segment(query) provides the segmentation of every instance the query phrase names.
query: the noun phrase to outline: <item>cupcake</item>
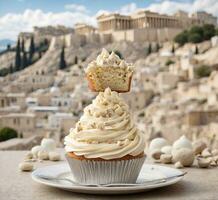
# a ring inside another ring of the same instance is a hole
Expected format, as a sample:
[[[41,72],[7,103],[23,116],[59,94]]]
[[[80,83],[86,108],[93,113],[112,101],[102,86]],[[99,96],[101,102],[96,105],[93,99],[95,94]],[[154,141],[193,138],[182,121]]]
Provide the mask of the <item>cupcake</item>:
[[[98,92],[103,91],[108,87],[113,91],[122,92],[128,92],[130,89],[131,81],[133,72],[133,68],[132,64],[127,63],[123,60],[120,59],[118,55],[116,55],[113,51],[110,55],[106,49],[103,49],[100,55],[98,55],[97,59],[91,62],[85,70],[87,79],[88,79],[89,87],[92,91]]]
[[[138,130],[131,119],[129,109],[127,105],[119,95],[118,93],[107,88],[104,92],[100,92],[94,101],[84,109],[84,113],[77,123],[75,128],[70,130],[69,135],[65,137],[65,143],[66,157],[74,177],[77,182],[84,184],[95,184],[118,183],[134,183],[136,180],[143,164],[145,157],[144,153],[145,143],[144,135]]]

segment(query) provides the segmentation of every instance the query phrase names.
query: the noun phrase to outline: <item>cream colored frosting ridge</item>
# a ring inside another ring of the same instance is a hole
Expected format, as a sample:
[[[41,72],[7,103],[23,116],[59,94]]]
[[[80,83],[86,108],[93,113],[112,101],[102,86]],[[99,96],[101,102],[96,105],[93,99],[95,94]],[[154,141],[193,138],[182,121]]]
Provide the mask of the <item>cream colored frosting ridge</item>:
[[[98,96],[94,99],[92,103],[84,109],[84,113],[80,119],[77,123],[75,128],[70,130],[69,135],[65,137],[65,148],[66,152],[73,152],[79,156],[83,156],[87,158],[101,158],[107,160],[111,159],[120,158],[126,155],[136,156],[143,152],[145,147],[145,142],[144,135],[137,129],[132,120],[130,116],[129,109],[127,105],[119,95],[117,92],[111,91],[108,87],[104,92],[100,92]]]
[[[101,67],[118,67],[125,68],[130,71],[133,71],[133,65],[130,63],[128,63],[123,60],[117,55],[112,51],[110,55],[106,49],[103,48],[101,54],[97,56],[96,60],[95,60],[90,63],[85,71],[87,72],[89,69],[96,66]]]

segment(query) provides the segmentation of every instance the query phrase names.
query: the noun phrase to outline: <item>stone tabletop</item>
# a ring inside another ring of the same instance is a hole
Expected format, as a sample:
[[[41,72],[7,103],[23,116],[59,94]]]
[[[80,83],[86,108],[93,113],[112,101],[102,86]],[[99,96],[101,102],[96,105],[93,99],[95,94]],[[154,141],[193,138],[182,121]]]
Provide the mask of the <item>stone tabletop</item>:
[[[98,200],[110,199],[110,198],[127,200],[128,199],[135,199],[139,200],[144,199],[165,199],[169,200],[173,199],[180,200],[214,200],[218,199],[218,168],[204,169],[194,168],[188,168],[182,169],[188,172],[188,173],[182,181],[174,185],[169,186],[157,189],[142,193],[127,195],[122,195],[110,197],[111,196],[95,195],[90,195],[74,193],[42,185],[33,181],[31,178],[31,172],[20,172],[18,168],[18,164],[22,161],[27,152],[25,151],[0,151],[0,200],[32,200],[30,199],[38,200],[68,200],[76,199],[80,200],[93,199]],[[44,161],[41,163],[35,163],[35,167],[37,167],[55,164],[59,164],[64,161],[64,156],[62,156],[62,161],[58,162]]]

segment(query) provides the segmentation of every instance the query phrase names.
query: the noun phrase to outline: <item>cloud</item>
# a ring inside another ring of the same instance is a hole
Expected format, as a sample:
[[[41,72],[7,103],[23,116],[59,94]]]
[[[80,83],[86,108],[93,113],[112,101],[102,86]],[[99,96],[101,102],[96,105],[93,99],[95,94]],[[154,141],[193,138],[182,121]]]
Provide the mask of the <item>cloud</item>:
[[[67,4],[66,6],[65,4],[65,9],[72,11],[81,12],[88,13],[89,12],[85,6],[78,4]]]
[[[74,24],[78,22],[82,22],[94,25],[96,25],[96,21],[95,17],[90,16],[85,13],[81,12],[69,12],[69,11],[57,13],[49,12],[44,12],[41,10],[34,10],[26,9],[22,14],[10,13],[7,14],[2,17],[0,17],[0,39],[8,38],[11,39],[16,40],[18,34],[22,31],[22,32],[27,31],[32,31],[33,26],[37,26],[58,25],[64,25],[69,27],[73,27]]]
[[[138,9],[136,4],[135,3],[132,3],[125,5],[120,8],[117,12],[125,15],[128,15],[134,12]]]
[[[203,10],[208,12],[216,16],[218,16],[218,1],[216,0],[195,0],[192,2],[187,1],[185,2],[179,2],[166,0],[158,3],[154,3],[148,6],[146,9],[156,12],[168,14],[172,14],[179,10],[184,10],[190,14],[197,11],[201,11]]]

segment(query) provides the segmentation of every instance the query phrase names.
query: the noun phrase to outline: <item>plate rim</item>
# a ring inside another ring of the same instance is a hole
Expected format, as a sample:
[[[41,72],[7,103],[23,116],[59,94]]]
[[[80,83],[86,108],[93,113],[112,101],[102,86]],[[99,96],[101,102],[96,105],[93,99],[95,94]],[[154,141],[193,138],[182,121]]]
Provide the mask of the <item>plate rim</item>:
[[[36,176],[35,173],[37,173],[37,170],[41,170],[44,168],[52,167],[56,167],[62,165],[67,165],[67,163],[61,163],[63,164],[50,165],[44,166],[39,168],[35,170],[31,173],[31,178],[36,182],[40,184],[45,185],[52,187],[70,191],[79,193],[78,192],[78,190],[80,190],[85,191],[80,193],[90,192],[88,191],[97,192],[101,191],[110,192],[124,192],[127,194],[128,192],[141,191],[145,191],[157,188],[159,188],[171,185],[176,183],[183,179],[184,176],[177,177],[171,180],[161,183],[150,185],[127,186],[107,187],[100,187],[73,185],[64,185],[57,182],[54,182],[47,180],[42,179]],[[152,164],[146,164],[146,163],[143,165],[148,165],[158,167],[166,168],[170,170],[178,171],[178,173],[183,173],[182,171],[171,167],[164,166]],[[62,172],[65,173],[69,173],[67,172]]]

